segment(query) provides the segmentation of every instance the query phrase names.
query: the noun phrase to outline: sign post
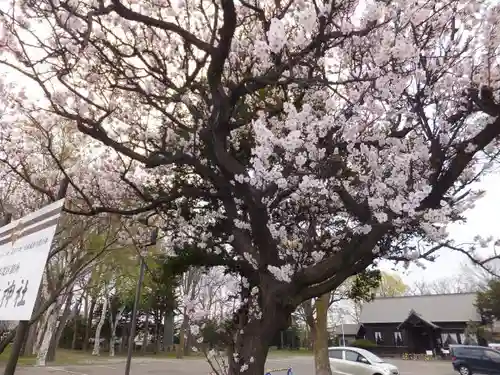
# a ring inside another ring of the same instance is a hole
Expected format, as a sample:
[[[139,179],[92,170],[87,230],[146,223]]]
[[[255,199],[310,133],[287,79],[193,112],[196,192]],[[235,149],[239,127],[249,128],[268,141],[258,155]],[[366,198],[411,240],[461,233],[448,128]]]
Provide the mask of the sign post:
[[[134,303],[132,313],[132,320],[130,334],[128,344],[127,353],[127,357],[125,369],[125,375],[129,375],[131,367],[131,361],[135,340],[137,312],[139,306],[141,290],[146,266],[145,260],[144,258],[145,254],[140,254],[140,271],[139,276],[136,287]],[[158,228],[155,228],[151,233],[150,243],[146,245],[143,249],[145,253],[148,246],[154,246],[157,242],[158,232]],[[147,331],[146,333],[146,337],[150,337]]]
[[[0,320],[13,321],[20,321],[13,344],[11,355],[5,369],[4,375],[13,375],[17,366],[17,362],[33,311],[54,235],[55,235],[59,218],[64,204],[63,198],[31,214],[27,215],[0,228]]]

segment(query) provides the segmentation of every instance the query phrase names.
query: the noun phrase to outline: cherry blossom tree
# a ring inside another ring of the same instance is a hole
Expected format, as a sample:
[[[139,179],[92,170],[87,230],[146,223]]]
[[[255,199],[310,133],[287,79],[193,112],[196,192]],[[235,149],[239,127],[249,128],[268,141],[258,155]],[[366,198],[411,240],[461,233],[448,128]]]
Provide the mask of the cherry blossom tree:
[[[55,196],[50,181],[58,173],[70,179],[67,211],[90,216],[107,212],[130,217],[151,216],[166,235],[165,250],[189,260],[192,266],[221,266],[239,276],[241,303],[233,318],[228,373],[262,374],[269,344],[274,334],[288,325],[291,314],[302,302],[336,289],[342,282],[382,258],[406,263],[431,258],[442,246],[468,253],[447,237],[447,224],[458,221],[482,194],[471,186],[496,164],[500,131],[499,76],[499,5],[481,0],[418,1],[240,0],[162,0],[15,0],[1,5],[0,62],[7,73],[2,82],[1,162],[42,194]],[[50,159],[51,175],[40,161],[40,154]]]

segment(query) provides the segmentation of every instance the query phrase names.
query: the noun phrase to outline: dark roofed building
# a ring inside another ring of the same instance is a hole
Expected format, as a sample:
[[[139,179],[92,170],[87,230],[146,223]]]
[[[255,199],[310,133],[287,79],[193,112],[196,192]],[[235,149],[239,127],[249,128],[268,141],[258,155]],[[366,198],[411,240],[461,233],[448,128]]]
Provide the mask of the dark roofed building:
[[[389,351],[398,352],[424,353],[429,350],[440,352],[441,347],[445,349],[451,344],[478,343],[475,335],[469,334],[466,329],[469,322],[479,323],[482,319],[474,305],[476,297],[476,293],[462,293],[460,294],[449,294],[378,298],[362,307],[360,320],[362,324],[365,338],[376,343],[379,349],[385,348]]]

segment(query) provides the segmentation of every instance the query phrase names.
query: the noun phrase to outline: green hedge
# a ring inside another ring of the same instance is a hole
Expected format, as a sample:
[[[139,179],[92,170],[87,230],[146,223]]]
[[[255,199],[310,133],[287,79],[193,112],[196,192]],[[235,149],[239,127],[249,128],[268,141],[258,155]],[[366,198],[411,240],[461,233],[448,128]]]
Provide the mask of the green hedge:
[[[375,343],[369,340],[365,339],[357,339],[351,343],[351,346],[361,348],[372,348],[377,346]]]

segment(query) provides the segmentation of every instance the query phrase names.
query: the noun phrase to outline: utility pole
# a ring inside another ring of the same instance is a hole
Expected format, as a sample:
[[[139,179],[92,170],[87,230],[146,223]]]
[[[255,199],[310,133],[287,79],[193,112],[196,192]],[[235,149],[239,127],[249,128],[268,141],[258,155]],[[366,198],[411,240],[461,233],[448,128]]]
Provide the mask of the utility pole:
[[[133,351],[136,329],[137,312],[139,303],[146,264],[142,253],[140,256],[140,270],[139,277],[137,282],[134,303],[132,313],[132,319],[131,330],[128,343],[127,353],[127,357],[125,371],[125,375],[130,375],[131,362]],[[147,249],[147,248],[156,244],[158,235],[158,228],[155,228],[151,233],[151,239],[149,244],[145,245],[143,250],[145,254]],[[148,335],[147,331],[145,335]]]
[[[343,318],[341,323],[342,335],[342,346],[345,346],[345,340],[344,329],[344,325]]]

